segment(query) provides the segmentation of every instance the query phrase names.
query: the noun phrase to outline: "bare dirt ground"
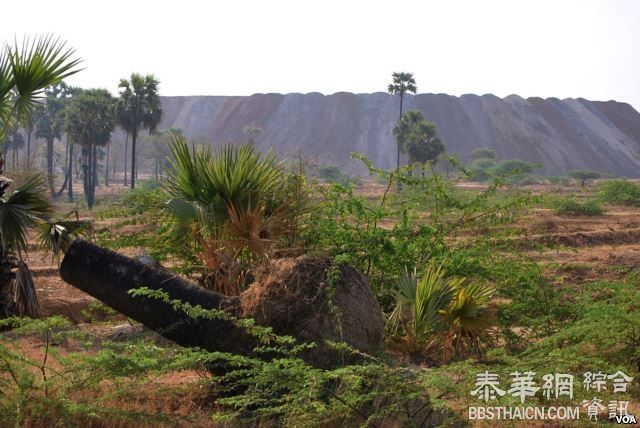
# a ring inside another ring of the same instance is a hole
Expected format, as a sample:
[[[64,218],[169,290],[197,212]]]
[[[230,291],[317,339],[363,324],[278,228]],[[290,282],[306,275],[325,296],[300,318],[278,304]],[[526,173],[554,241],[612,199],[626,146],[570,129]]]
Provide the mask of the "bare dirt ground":
[[[605,215],[590,217],[570,216],[558,215],[547,209],[536,209],[517,223],[522,227],[524,234],[523,241],[546,244],[544,249],[531,249],[527,252],[535,260],[539,261],[558,283],[580,283],[585,281],[618,280],[624,277],[626,273],[640,266],[640,209],[631,209],[627,207],[609,207]]]

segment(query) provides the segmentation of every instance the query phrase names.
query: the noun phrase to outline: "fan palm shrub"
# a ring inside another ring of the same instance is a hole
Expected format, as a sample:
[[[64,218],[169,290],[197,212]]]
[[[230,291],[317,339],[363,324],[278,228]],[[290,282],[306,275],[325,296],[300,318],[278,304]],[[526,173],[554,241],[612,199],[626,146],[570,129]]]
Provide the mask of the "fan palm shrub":
[[[27,249],[27,230],[43,218],[49,215],[53,209],[44,195],[46,186],[42,176],[29,177],[12,191],[13,181],[4,176],[4,159],[0,158],[0,318],[17,314],[33,316],[37,316],[37,303],[32,279],[23,257]],[[77,67],[79,60],[72,58],[74,51],[66,48],[64,43],[49,36],[25,41],[21,45],[7,46],[0,53],[0,141],[4,141],[6,135],[15,121],[27,118],[42,100],[46,88],[59,82],[78,71]]]
[[[173,160],[169,162],[168,179],[164,184],[171,197],[166,206],[173,220],[174,230],[177,236],[191,238],[197,245],[198,255],[213,282],[213,288],[226,294],[238,294],[244,282],[243,270],[238,267],[238,259],[244,255],[255,258],[263,257],[287,228],[287,221],[283,213],[283,196],[281,190],[286,175],[271,153],[264,156],[251,145],[226,145],[213,151],[207,148],[191,151],[185,138],[174,134],[171,145]]]
[[[441,344],[443,362],[448,363],[457,354],[466,351],[475,351],[479,356],[481,352],[480,341],[491,333],[496,325],[495,312],[491,302],[496,290],[479,283],[475,282],[466,285],[455,290],[453,298],[443,314],[444,321],[446,325],[446,333]]]
[[[438,264],[432,261],[419,278],[416,270],[410,271],[406,269],[398,281],[396,293],[396,305],[388,320],[388,329],[399,341],[404,350],[413,356],[426,352],[445,363],[451,361],[454,355],[468,348],[480,352],[479,341],[490,333],[495,323],[495,318],[491,300],[495,292],[493,288],[469,281],[465,278],[447,276],[442,263]]]
[[[41,218],[50,214],[52,210],[51,206],[47,199],[43,196],[46,189],[44,181],[41,176],[31,177],[14,191],[8,192],[14,182],[3,176],[4,161],[0,158],[0,318],[11,316],[17,314],[33,316],[37,316],[37,305],[31,277],[24,261],[23,256],[27,249],[27,229],[32,226]]]

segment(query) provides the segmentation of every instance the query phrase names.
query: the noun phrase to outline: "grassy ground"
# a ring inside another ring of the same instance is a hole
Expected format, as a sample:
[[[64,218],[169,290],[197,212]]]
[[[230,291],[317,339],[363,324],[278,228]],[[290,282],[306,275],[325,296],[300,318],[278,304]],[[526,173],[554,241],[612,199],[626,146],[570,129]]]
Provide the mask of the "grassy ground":
[[[639,374],[640,337],[625,325],[638,325],[640,308],[640,208],[607,205],[605,214],[592,216],[560,215],[543,203],[527,211],[514,222],[494,229],[470,230],[455,238],[462,243],[479,235],[489,237],[507,228],[516,234],[509,253],[497,255],[492,274],[499,291],[501,337],[487,349],[482,361],[469,359],[437,368],[394,354],[396,360],[422,372],[421,381],[439,408],[447,410],[452,426],[465,421],[468,406],[482,404],[471,396],[476,374],[489,369],[508,379],[511,371],[535,370],[538,375],[563,371],[576,374],[574,407],[594,395],[582,389],[582,372],[621,370],[633,376]],[[0,401],[13,396],[11,403],[37,402],[25,411],[13,408],[12,418],[0,418],[0,426],[16,426],[14,418],[28,426],[51,426],[56,423],[90,426],[216,426],[224,423],[211,420],[216,410],[209,399],[210,376],[191,360],[180,360],[184,351],[107,308],[89,296],[63,282],[57,274],[57,262],[36,249],[28,255],[45,315],[58,317],[0,335],[5,361],[18,352],[24,357],[24,373],[17,362],[13,371],[33,379],[13,382],[6,372],[1,378]],[[128,197],[120,185],[98,191],[99,204],[92,213],[79,209],[82,216],[95,220],[94,240],[130,256],[148,253],[163,259],[165,265],[178,269],[182,266],[159,246],[157,238],[165,223],[157,209],[161,202],[152,196]],[[539,195],[593,197],[595,187],[536,185],[525,189]],[[640,416],[640,389],[636,378],[629,392],[616,398],[630,400],[629,412]],[[385,191],[384,186],[366,181],[357,191],[373,201]],[[465,184],[457,190],[472,193],[483,190],[483,185]],[[58,208],[61,213],[74,209],[76,205],[64,202]],[[539,274],[544,282],[532,287],[529,277]],[[382,220],[382,227],[392,227],[396,219]],[[610,390],[600,395],[606,401],[615,397]],[[479,426],[497,426],[495,421]]]

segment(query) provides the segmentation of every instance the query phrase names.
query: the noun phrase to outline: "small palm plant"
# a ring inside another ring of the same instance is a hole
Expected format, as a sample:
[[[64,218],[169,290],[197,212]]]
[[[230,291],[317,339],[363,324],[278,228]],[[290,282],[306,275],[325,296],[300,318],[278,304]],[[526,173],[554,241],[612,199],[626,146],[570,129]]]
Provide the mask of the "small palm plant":
[[[419,278],[415,269],[410,272],[407,268],[399,280],[396,295],[396,306],[389,319],[388,328],[391,333],[401,337],[402,346],[411,356],[427,352],[435,354],[444,362],[449,362],[455,353],[461,352],[463,346],[472,345],[474,350],[479,351],[479,341],[489,333],[494,325],[494,317],[490,301],[494,293],[494,289],[477,283],[467,284],[466,278],[448,277],[442,263],[438,264],[432,261],[425,270],[423,275]]]
[[[287,228],[277,193],[284,181],[284,171],[276,164],[274,155],[263,156],[251,145],[226,145],[212,152],[207,149],[191,151],[184,136],[174,134],[171,146],[173,156],[165,185],[172,198],[166,206],[173,220],[174,230],[178,236],[190,237],[198,244],[199,256],[213,280],[211,286],[217,291],[227,294],[238,294],[244,282],[244,274],[237,261],[241,255],[263,257]]]

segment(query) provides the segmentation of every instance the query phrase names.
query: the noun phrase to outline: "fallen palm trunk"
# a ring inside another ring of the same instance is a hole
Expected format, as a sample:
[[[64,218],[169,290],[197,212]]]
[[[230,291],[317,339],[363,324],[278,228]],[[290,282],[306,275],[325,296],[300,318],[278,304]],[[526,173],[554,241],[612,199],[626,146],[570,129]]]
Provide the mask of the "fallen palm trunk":
[[[166,302],[148,297],[132,296],[129,291],[143,287],[166,292],[170,297],[193,306],[198,305],[205,309],[223,309],[240,318],[252,318],[260,325],[271,327],[276,334],[293,336],[300,342],[315,342],[318,346],[302,356],[309,362],[321,368],[359,360],[358,352],[345,357],[344,351],[339,351],[325,342],[345,342],[360,351],[373,355],[382,349],[383,333],[383,321],[380,307],[363,274],[352,267],[333,265],[331,258],[306,256],[268,261],[255,271],[255,282],[238,297],[229,297],[207,290],[168,272],[78,239],[68,249],[60,268],[62,279],[157,332],[183,346],[197,346],[207,350],[252,355],[259,341],[238,324],[224,319],[194,319]]]
[[[151,267],[135,260],[77,238],[70,246],[60,266],[60,273],[63,280],[101,301],[114,309],[156,331],[165,337],[183,346],[197,346],[210,351],[231,352],[249,356],[258,343],[257,339],[230,321],[222,319],[192,318],[182,311],[174,309],[172,305],[156,298],[130,295],[130,290],[146,287],[153,290],[161,290],[169,295],[171,299],[176,299],[194,306],[199,305],[204,309],[218,309],[233,304],[232,299],[193,284],[172,273]]]

